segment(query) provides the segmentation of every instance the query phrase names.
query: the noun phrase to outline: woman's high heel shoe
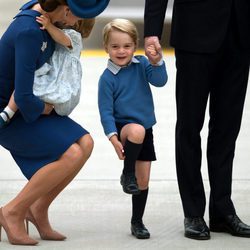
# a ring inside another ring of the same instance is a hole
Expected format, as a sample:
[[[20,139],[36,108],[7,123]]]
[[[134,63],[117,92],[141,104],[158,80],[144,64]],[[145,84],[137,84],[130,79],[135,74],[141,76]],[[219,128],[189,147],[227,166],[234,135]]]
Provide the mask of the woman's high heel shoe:
[[[1,231],[2,227],[3,227],[7,235],[9,242],[14,245],[34,245],[38,244],[38,241],[36,241],[31,238],[27,235],[27,236],[21,238],[17,236],[13,235],[9,229],[2,212],[2,208],[0,208],[0,242],[1,240]]]
[[[39,233],[42,240],[62,241],[66,239],[66,236],[63,235],[55,231],[54,230],[48,233],[49,232],[42,232],[42,231],[39,227],[39,226],[36,221],[30,209],[29,209],[26,215],[26,228],[28,235],[29,233],[29,222],[30,222],[35,226]]]

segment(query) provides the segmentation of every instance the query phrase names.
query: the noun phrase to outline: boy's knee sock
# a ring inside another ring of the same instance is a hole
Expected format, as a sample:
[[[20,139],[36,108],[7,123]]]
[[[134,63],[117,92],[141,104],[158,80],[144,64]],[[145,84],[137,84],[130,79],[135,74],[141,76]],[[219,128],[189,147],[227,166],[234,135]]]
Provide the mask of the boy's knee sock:
[[[142,144],[137,144],[132,142],[128,140],[127,139],[124,146],[124,150],[125,156],[124,163],[123,174],[134,173],[135,173],[135,164],[142,147]]]
[[[141,190],[141,193],[137,195],[132,195],[132,214],[131,223],[140,222],[142,222],[142,219],[144,212],[147,200],[148,194],[148,190],[150,189],[145,189],[147,190]]]

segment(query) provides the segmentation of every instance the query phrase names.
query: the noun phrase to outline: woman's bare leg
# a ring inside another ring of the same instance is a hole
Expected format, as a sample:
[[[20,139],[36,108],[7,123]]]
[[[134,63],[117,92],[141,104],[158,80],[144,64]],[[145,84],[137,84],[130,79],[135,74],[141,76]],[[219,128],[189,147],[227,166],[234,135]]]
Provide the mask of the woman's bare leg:
[[[13,92],[10,98],[8,105],[10,109],[14,112],[15,112],[19,109],[18,108],[15,102],[14,97],[14,92]]]
[[[41,197],[32,204],[30,208],[35,218],[38,225],[41,230],[48,233],[49,235],[49,231],[53,230],[50,225],[48,217],[48,210],[50,205],[53,201],[61,192],[74,178],[77,175],[81,168],[78,168],[68,176],[60,183],[48,193]],[[84,155],[84,159],[83,166],[91,154],[93,147],[93,141],[90,135],[85,135],[77,141],[77,143],[82,149]]]
[[[37,171],[30,180],[15,198],[6,205],[3,209],[3,214],[11,231],[15,235],[26,235],[24,224],[24,220],[26,213],[28,209],[36,200],[50,192],[63,182],[67,177],[72,176],[78,172],[86,161],[88,157],[84,154],[82,147],[77,143],[75,143],[68,148],[68,149],[58,160],[45,166]]]

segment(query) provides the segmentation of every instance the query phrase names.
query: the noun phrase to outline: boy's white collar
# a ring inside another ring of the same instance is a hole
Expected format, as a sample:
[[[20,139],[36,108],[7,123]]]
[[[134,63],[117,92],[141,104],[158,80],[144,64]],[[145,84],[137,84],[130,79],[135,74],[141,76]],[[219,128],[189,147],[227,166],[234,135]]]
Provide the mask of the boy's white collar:
[[[117,65],[109,59],[108,62],[107,68],[115,75],[123,68],[128,66],[132,63],[140,63],[140,62],[137,58],[133,57],[132,58],[129,64],[125,66],[122,66],[122,67],[118,65]]]

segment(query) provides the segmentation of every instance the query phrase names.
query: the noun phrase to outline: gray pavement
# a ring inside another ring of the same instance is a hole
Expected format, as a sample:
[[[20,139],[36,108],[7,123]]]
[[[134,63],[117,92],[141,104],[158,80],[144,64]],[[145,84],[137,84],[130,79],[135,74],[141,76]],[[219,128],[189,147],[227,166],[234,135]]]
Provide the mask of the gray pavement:
[[[123,193],[119,181],[122,166],[122,162],[118,160],[110,142],[105,137],[99,119],[97,104],[97,89],[98,79],[106,65],[107,58],[102,56],[97,57],[92,55],[82,57],[83,72],[82,95],[80,104],[70,116],[90,131],[95,141],[95,146],[92,156],[78,176],[65,190],[51,206],[50,215],[53,226],[59,231],[68,236],[65,242],[40,241],[37,247],[21,247],[23,249],[60,249],[71,250],[84,249],[89,250],[136,249],[195,249],[227,249],[249,249],[249,239],[235,237],[222,233],[212,233],[210,241],[200,241],[190,240],[183,237],[183,215],[176,178],[174,154],[174,129],[176,117],[175,102],[175,66],[174,55],[167,53],[165,58],[169,76],[168,84],[162,88],[152,88],[155,101],[156,114],[158,122],[154,127],[155,143],[158,160],[153,163],[152,170],[149,196],[144,218],[144,222],[151,232],[151,238],[147,240],[138,240],[131,236],[129,226],[131,211],[131,197]],[[249,193],[250,185],[249,163],[250,159],[250,97],[248,92],[246,100],[241,131],[237,143],[234,163],[233,184],[233,199],[238,213],[242,220],[250,224],[250,197]],[[25,185],[26,181],[8,152],[0,147],[0,207],[16,195],[21,188]],[[0,36],[2,32],[5,21],[16,13],[15,6],[19,6],[23,0],[0,0]],[[207,198],[209,193],[209,187],[205,156],[208,114],[202,132],[203,159],[202,164],[202,173],[204,177]],[[6,236],[3,230],[0,245],[1,250],[19,249],[21,246],[15,246],[8,244]],[[39,240],[37,231],[32,227],[31,236]],[[207,221],[208,216],[206,211],[205,217]],[[13,8],[8,8],[11,2]]]
[[[152,172],[149,197],[144,219],[145,223],[150,230],[152,237],[148,240],[138,240],[131,236],[129,226],[131,211],[131,205],[130,196],[123,193],[119,181],[122,166],[122,162],[118,160],[110,143],[104,136],[99,119],[97,104],[97,85],[98,79],[106,64],[107,57],[82,56],[83,74],[83,87],[81,101],[79,105],[70,116],[90,131],[95,141],[95,146],[92,156],[76,179],[71,183],[52,205],[50,213],[52,222],[55,228],[68,236],[66,242],[58,242],[40,241],[38,249],[85,249],[89,250],[114,249],[221,249],[249,249],[249,239],[232,237],[226,234],[212,233],[211,241],[196,241],[183,238],[183,215],[178,190],[175,171],[174,148],[175,104],[174,102],[175,76],[174,58],[172,54],[166,54],[165,58],[169,76],[169,82],[164,88],[152,88],[155,101],[155,105],[158,122],[154,129],[156,150],[158,159],[152,166]],[[249,139],[250,131],[250,101],[248,93],[243,119],[241,132],[238,140],[235,158],[233,182],[233,199],[239,215],[246,222],[250,223],[250,215],[249,211],[250,203],[250,177],[248,168],[250,157],[249,153],[250,145]],[[17,194],[26,181],[7,151],[0,147],[1,166],[0,185],[0,205],[4,204]],[[5,233],[2,233],[3,241],[0,245],[0,249],[8,250],[18,248],[8,244]],[[207,178],[206,162],[204,158],[202,170],[205,181],[205,186],[208,198],[209,185]],[[205,144],[207,129],[207,118],[202,132],[203,152],[205,152]],[[39,240],[37,231],[32,227],[31,236]],[[22,249],[32,249],[36,247],[22,247]],[[207,221],[207,212],[205,217]]]

